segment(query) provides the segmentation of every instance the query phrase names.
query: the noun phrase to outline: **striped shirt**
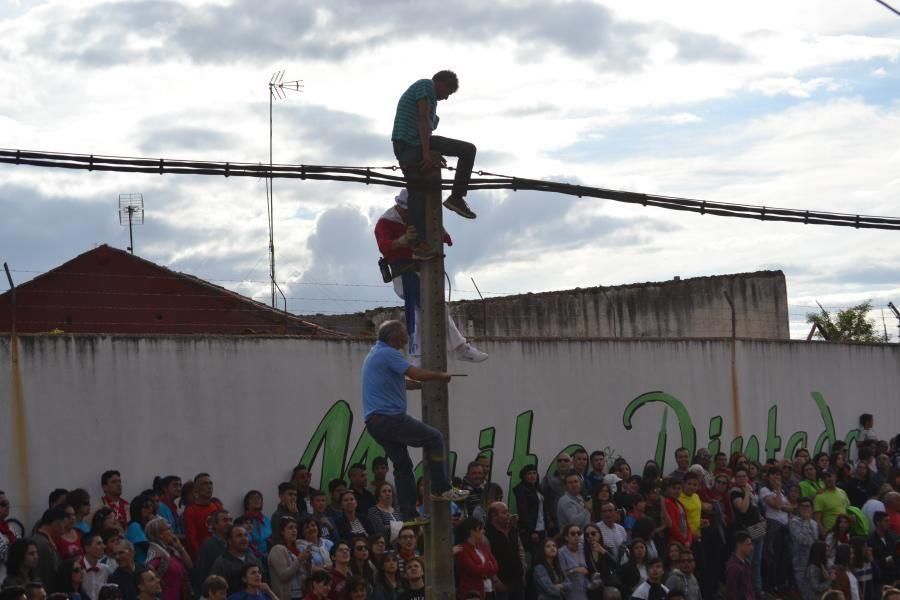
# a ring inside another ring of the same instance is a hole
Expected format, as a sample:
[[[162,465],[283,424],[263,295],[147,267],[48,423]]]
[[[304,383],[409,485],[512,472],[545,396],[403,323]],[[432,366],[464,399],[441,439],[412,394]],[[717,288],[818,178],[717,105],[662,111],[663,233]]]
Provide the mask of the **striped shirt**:
[[[420,79],[411,85],[403,94],[398,103],[391,137],[392,141],[401,141],[414,146],[421,146],[421,141],[418,128],[418,101],[424,98],[429,100],[431,108],[430,112],[431,130],[437,129],[439,118],[436,113],[437,99],[434,83],[431,79]]]

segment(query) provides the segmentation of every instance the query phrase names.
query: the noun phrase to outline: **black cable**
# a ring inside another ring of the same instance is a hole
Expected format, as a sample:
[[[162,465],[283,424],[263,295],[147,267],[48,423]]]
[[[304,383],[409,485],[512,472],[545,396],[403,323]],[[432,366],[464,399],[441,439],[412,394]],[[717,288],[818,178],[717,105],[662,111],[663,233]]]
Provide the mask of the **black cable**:
[[[883,0],[874,0],[891,11],[897,15],[900,16],[900,11],[894,8]]]
[[[380,170],[397,171],[396,167],[358,167],[311,165],[264,165],[249,163],[218,162],[119,157],[0,149],[0,163],[56,168],[138,173],[213,175],[228,177],[253,177],[350,182],[393,187],[406,187],[404,177],[376,172]],[[582,197],[590,197],[646,206],[718,216],[815,225],[824,225],[871,229],[900,230],[900,218],[851,214],[727,203],[640,193],[517,177],[478,171],[469,184],[468,190],[509,189],[515,191],[530,191],[551,192]],[[453,181],[441,179],[440,184],[441,189],[450,189]]]

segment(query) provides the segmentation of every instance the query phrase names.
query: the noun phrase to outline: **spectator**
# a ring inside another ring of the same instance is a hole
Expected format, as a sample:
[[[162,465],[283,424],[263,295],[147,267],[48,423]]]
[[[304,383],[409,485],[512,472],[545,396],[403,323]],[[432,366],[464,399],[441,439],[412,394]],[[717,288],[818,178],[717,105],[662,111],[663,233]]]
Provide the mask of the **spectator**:
[[[334,544],[331,550],[331,555],[332,565],[329,570],[332,581],[332,585],[330,595],[330,600],[349,600],[348,580],[351,575],[349,566],[351,558],[351,550],[348,542],[341,540]]]
[[[159,498],[158,515],[166,519],[170,524],[176,534],[183,534],[183,524],[178,506],[175,501],[181,497],[182,487],[182,482],[181,478],[173,475],[162,477],[155,477],[153,487],[157,493]]]
[[[839,515],[835,521],[834,525],[831,530],[827,533],[825,539],[829,560],[829,567],[833,564],[834,557],[837,546],[841,544],[849,544],[851,532],[851,522],[849,517],[845,515]]]
[[[187,544],[187,549],[193,560],[197,559],[204,542],[212,535],[212,525],[210,517],[216,512],[223,510],[221,503],[213,497],[214,487],[213,481],[208,473],[198,473],[193,480],[193,501],[185,509],[183,514],[184,528]]]
[[[103,494],[101,497],[101,507],[107,507],[111,509],[123,530],[124,530],[128,523],[130,513],[129,508],[129,504],[122,496],[123,488],[121,475],[118,470],[108,470],[102,473],[100,481]]]
[[[69,600],[80,600],[88,598],[83,588],[84,570],[80,558],[68,558],[62,562],[56,577],[55,584],[53,591],[57,593],[65,594]]]
[[[665,517],[669,523],[668,532],[669,541],[675,541],[687,547],[691,546],[693,537],[688,524],[686,511],[679,499],[682,489],[680,479],[674,478],[667,478],[663,484]]]
[[[396,552],[392,550],[387,550],[379,559],[377,563],[378,571],[375,588],[373,594],[373,600],[397,600],[398,597],[402,590],[402,585],[399,575],[399,561]]]
[[[210,517],[213,528],[213,534],[204,541],[194,562],[195,567],[192,574],[195,589],[199,588],[210,574],[213,565],[217,559],[226,553],[228,544],[227,537],[228,532],[233,524],[233,520],[229,512],[223,509],[213,513]]]
[[[894,583],[898,576],[896,557],[897,538],[889,528],[889,519],[886,513],[879,511],[874,514],[874,528],[868,539],[868,544],[872,550],[873,560],[876,566],[876,582],[880,585],[886,585]]]
[[[24,586],[25,588],[27,600],[47,600],[47,591],[45,587],[41,582],[35,581],[31,581]]]
[[[810,600],[816,596],[810,587],[806,577],[806,571],[809,564],[810,548],[821,538],[821,531],[819,525],[812,517],[813,513],[812,500],[808,498],[801,498],[798,504],[797,515],[789,521],[789,532],[792,540],[791,551],[791,564],[793,572],[793,579],[804,600]]]
[[[347,489],[346,482],[341,479],[334,479],[329,482],[328,487],[330,498],[330,502],[328,507],[325,512],[326,516],[334,523],[341,514],[342,510],[340,498]]]
[[[319,525],[321,537],[334,541],[338,539],[336,527],[331,518],[327,515],[328,501],[327,495],[323,491],[316,490],[311,493],[312,512],[311,515],[313,520]]]
[[[38,548],[39,558],[37,569],[38,580],[51,585],[57,581],[57,575],[62,562],[56,549],[54,541],[62,534],[66,515],[64,509],[57,507],[46,510],[40,521],[40,525],[31,539]]]
[[[342,512],[336,522],[339,539],[348,540],[357,535],[367,536],[374,531],[367,518],[358,514],[357,509],[356,493],[352,490],[347,489],[341,497]],[[336,581],[332,589],[333,594],[337,586]]]
[[[587,452],[584,448],[578,448],[572,452],[572,463],[573,471],[578,474],[582,482],[581,496],[586,500],[591,497],[585,485],[584,480],[589,468],[589,456]]]
[[[14,586],[5,588],[0,591],[0,600],[27,600],[27,593],[25,588],[21,586]]]
[[[307,467],[303,464],[298,464],[292,471],[291,481],[295,486],[297,490],[297,496],[298,510],[302,508],[302,512],[309,514],[313,514],[312,497],[317,490],[311,487],[311,481],[312,477]],[[273,522],[273,525],[277,523]]]
[[[629,546],[628,559],[618,570],[618,575],[621,582],[621,589],[626,597],[642,583],[647,580],[647,568],[649,559],[645,542],[639,538],[634,538]]]
[[[481,496],[481,502],[475,507],[470,516],[477,518],[485,526],[488,521],[488,507],[495,502],[501,502],[504,500],[502,487],[494,482],[487,482],[484,486],[484,490]]]
[[[7,551],[9,547],[18,537],[10,526],[8,519],[10,512],[10,502],[3,491],[0,491],[0,583],[6,574]]]
[[[468,598],[470,593],[477,593],[479,598],[485,599],[486,594],[491,594],[495,591],[494,584],[499,572],[499,566],[484,536],[484,528],[480,521],[472,517],[467,517],[459,526],[456,539],[460,542],[461,548],[454,556],[458,581],[457,586],[457,596],[461,599]]]
[[[525,575],[526,571],[525,556],[525,551],[521,541],[521,536],[507,505],[502,502],[494,502],[488,508],[488,522],[485,528],[485,536],[498,565],[498,576],[499,582],[495,591],[495,595],[506,600],[524,600],[525,594]]]
[[[399,566],[399,570],[401,574],[405,574],[405,567],[407,562],[415,558],[419,557],[416,540],[417,536],[415,530],[411,527],[405,527],[399,531],[397,543]]]
[[[270,587],[263,581],[261,567],[257,564],[245,564],[241,568],[238,574],[240,583],[239,591],[228,596],[228,600],[279,600],[278,596],[274,594]]]
[[[545,513],[549,521],[547,529],[549,535],[561,530],[565,523],[559,523],[557,507],[558,502],[566,492],[565,482],[565,478],[573,469],[571,456],[563,451],[556,457],[556,469],[545,477],[542,483],[542,490],[546,506]]]
[[[759,497],[765,509],[766,531],[764,538],[764,590],[780,596],[789,589],[791,573],[789,557],[790,553],[790,534],[788,528],[789,521],[793,508],[783,492],[781,468],[772,466],[766,470],[766,485],[760,488]]]
[[[108,583],[117,585],[122,592],[123,600],[136,600],[138,594],[135,582],[135,577],[137,570],[137,566],[135,562],[135,552],[133,544],[129,541],[125,539],[120,539],[115,545],[115,558],[117,567],[108,578]]]
[[[226,600],[228,590],[226,581],[219,576],[211,575],[205,579],[201,587],[201,600]]]
[[[513,489],[519,516],[518,524],[526,550],[534,556],[541,557],[542,540],[546,537],[546,522],[544,513],[545,507],[543,494],[540,490],[539,478],[536,465],[530,464],[522,468],[519,473],[520,482]]]
[[[615,507],[611,502],[608,502],[601,507],[601,521],[595,524],[601,533],[601,541],[615,563],[619,564],[625,553],[628,536],[624,527],[616,522],[617,514]]]
[[[533,564],[532,568],[534,589],[538,600],[565,600],[569,586],[566,576],[561,569],[558,557],[558,550],[556,542],[552,538],[543,539],[540,552],[533,554]]]
[[[362,579],[367,585],[370,591],[374,590],[374,586],[376,577],[376,570],[375,566],[370,559],[370,550],[367,538],[360,536],[350,539],[351,552],[350,571],[354,577]]]
[[[426,600],[424,575],[425,571],[424,563],[418,558],[414,558],[409,560],[408,568],[406,572],[407,581],[405,590],[398,595],[398,600]]]
[[[824,542],[816,542],[810,547],[809,560],[805,575],[806,588],[800,588],[804,595],[804,600],[818,600],[821,595],[831,588],[832,580],[832,575],[827,564],[827,548]]]
[[[350,484],[350,488],[356,497],[358,510],[360,514],[367,515],[370,508],[374,507],[377,502],[375,495],[368,489],[368,475],[364,463],[355,463],[348,469],[348,476]]]
[[[380,564],[381,557],[387,549],[387,541],[386,536],[380,533],[376,533],[369,536],[368,540],[370,551],[370,559],[375,565]]]
[[[108,529],[100,533],[104,548],[104,554],[99,562],[105,565],[109,568],[110,573],[114,572],[118,566],[115,557],[116,544],[124,538],[118,529]]]
[[[149,545],[146,564],[161,576],[162,600],[179,600],[189,596],[188,571],[193,568],[193,563],[189,554],[175,533],[170,523],[164,517],[155,517],[146,525],[146,534],[149,541]]]
[[[251,550],[258,559],[263,560],[268,550],[268,541],[272,534],[272,528],[273,522],[263,512],[263,494],[257,490],[251,490],[245,494],[243,501],[244,512],[243,516],[249,530]]]
[[[270,523],[278,523],[284,517],[289,517],[299,523],[305,515],[305,511],[301,511],[298,501],[298,492],[294,483],[290,482],[282,482],[278,487],[279,503],[272,515]]]
[[[150,497],[142,494],[133,499],[129,507],[130,517],[130,521],[125,532],[125,537],[134,544],[136,552],[136,560],[137,564],[142,566],[146,564],[146,557],[149,544],[145,534],[144,528],[154,517],[152,509],[152,501]]]
[[[665,586],[670,590],[676,590],[682,593],[686,600],[702,600],[701,595],[699,582],[694,574],[695,566],[695,558],[693,553],[688,549],[683,549],[680,554],[679,562],[677,568],[670,573],[665,582]]]
[[[663,565],[661,559],[652,559],[648,561],[647,570],[647,580],[640,584],[634,591],[630,597],[634,600],[664,600],[667,596],[669,590],[662,582],[664,571]]]
[[[75,519],[74,528],[83,534],[90,533],[91,498],[89,493],[81,487],[71,491],[67,495],[67,503],[75,512]]]
[[[578,525],[570,524],[563,527],[561,534],[561,538],[565,543],[558,552],[560,566],[567,579],[568,589],[565,600],[588,600],[588,580],[589,572],[586,561],[584,548],[582,544],[582,532]]]
[[[866,539],[862,537],[857,536],[852,538],[850,545],[852,550],[850,566],[853,574],[857,581],[860,600],[878,600],[879,593],[874,580],[874,570],[872,550],[866,543]]]
[[[824,530],[830,530],[833,526],[839,515],[846,515],[849,505],[849,501],[845,492],[836,486],[836,478],[833,471],[826,469],[821,473],[824,483],[824,488],[815,496],[814,505],[814,514],[816,519],[820,524]]]
[[[105,564],[101,562],[105,555],[105,547],[101,536],[95,532],[87,535],[83,538],[84,552],[79,561],[83,571],[82,586],[85,597],[90,600],[98,600],[100,588],[107,582],[112,570]]]
[[[884,502],[889,519],[890,527],[891,531],[897,536],[900,536],[900,492],[892,491],[885,495]]]
[[[877,512],[886,512],[885,504],[881,501],[882,487],[886,492],[892,488],[887,484],[880,486],[874,481],[869,484],[867,491],[868,498],[862,507],[862,511],[868,523],[870,532],[874,529],[874,514]]]
[[[267,557],[271,584],[274,594],[283,600],[300,600],[303,596],[305,581],[309,571],[311,552],[308,548],[304,551],[300,550],[298,542],[298,523],[289,517],[283,517],[277,524],[272,541],[273,545],[270,550]]]
[[[2,584],[2,588],[15,587],[23,587],[38,578],[38,572],[39,558],[38,547],[30,538],[21,538],[16,540],[9,546],[7,558],[7,574]],[[45,582],[50,584],[53,580]]]
[[[304,553],[308,552],[310,555],[310,572],[325,571],[330,569],[332,563],[331,558],[331,551],[334,544],[331,540],[325,539],[321,536],[321,529],[312,517],[306,517],[299,524],[298,528],[302,537],[299,541],[299,550]]]
[[[859,427],[856,439],[856,447],[858,449],[868,442],[877,442],[878,438],[873,430],[874,426],[874,415],[865,413],[859,416]]]
[[[832,589],[837,590],[842,592],[847,600],[860,600],[858,583],[850,568],[850,563],[852,555],[852,548],[847,544],[841,544],[835,549]]]
[[[102,507],[95,512],[91,519],[90,531],[104,531],[114,529],[124,534],[124,529],[119,522],[114,512],[109,507]]]
[[[325,600],[330,597],[332,581],[330,574],[326,571],[316,571],[311,574],[309,580],[309,589],[303,600]]]
[[[606,476],[605,453],[599,450],[595,450],[589,455],[590,468],[584,478],[585,482],[586,491],[589,497],[593,497],[593,489],[596,484],[602,482]]]
[[[765,521],[758,511],[758,498],[749,479],[749,473],[746,467],[736,467],[734,471],[734,484],[729,493],[729,497],[733,510],[735,529],[746,531],[751,537],[753,545],[753,551],[751,565],[753,586],[755,593],[762,594],[762,584],[761,569],[764,546],[764,538],[766,530],[766,525]]]
[[[618,566],[602,543],[602,536],[596,525],[590,524],[583,529],[582,543],[584,559],[587,570],[587,591],[590,597],[595,597],[601,594],[612,595],[622,586],[617,571]]]
[[[585,526],[591,522],[591,515],[585,505],[585,501],[581,496],[582,482],[580,476],[576,473],[570,472],[565,475],[565,492],[557,501],[557,517],[556,522],[563,526],[574,524],[581,528]]]
[[[398,531],[403,521],[401,516],[398,510],[394,508],[394,493],[393,486],[387,482],[382,482],[376,490],[377,503],[369,509],[367,514],[368,520],[374,532],[379,532],[390,537],[392,533],[392,527]]]
[[[470,493],[464,503],[464,507],[467,515],[472,517],[477,507],[482,506],[484,491],[484,487],[486,479],[484,466],[479,461],[472,461],[467,466],[467,470],[460,487]]]
[[[682,447],[677,449],[676,448],[674,455],[676,463],[676,469],[671,472],[668,476],[670,479],[674,479],[680,481],[685,474],[687,473],[690,466],[690,458],[691,460],[690,451],[686,448]]]
[[[214,562],[210,570],[210,574],[218,575],[224,578],[228,584],[229,590],[238,590],[243,589],[241,574],[242,568],[246,565],[254,565],[260,568],[260,563],[249,549],[249,535],[244,527],[232,525],[225,534],[228,541],[227,551]]]
[[[138,600],[158,600],[162,590],[161,584],[161,580],[153,570],[145,567],[140,567],[135,576],[136,587],[138,591]]]
[[[801,495],[805,497],[814,498],[824,487],[824,483],[819,477],[819,472],[816,466],[813,462],[808,462],[803,465],[802,470],[803,478],[800,482]]]
[[[348,580],[347,588],[349,600],[365,600],[369,599],[371,586],[363,579],[353,574]]]
[[[734,536],[735,549],[726,566],[726,591],[725,600],[746,600],[756,597],[753,589],[752,572],[750,563],[754,552],[754,543],[750,536],[742,531],[737,531]]]
[[[83,556],[82,539],[82,534],[80,530],[75,527],[77,517],[75,509],[71,506],[67,504],[62,508],[65,512],[65,519],[63,523],[63,530],[59,537],[54,540],[56,548],[61,560],[72,558],[77,558]]]
[[[723,452],[717,452],[714,457],[714,474],[717,475],[721,474],[728,475],[730,478],[731,473],[728,467],[728,456]]]

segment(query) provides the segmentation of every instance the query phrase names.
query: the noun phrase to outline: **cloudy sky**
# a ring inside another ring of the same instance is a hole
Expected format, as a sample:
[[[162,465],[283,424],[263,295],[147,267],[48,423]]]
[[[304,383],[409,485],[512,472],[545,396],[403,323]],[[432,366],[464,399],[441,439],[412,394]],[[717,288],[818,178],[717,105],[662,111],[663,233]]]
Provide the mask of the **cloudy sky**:
[[[275,104],[275,162],[380,166],[393,163],[389,137],[396,100],[410,83],[446,67],[458,72],[460,92],[439,105],[441,135],[471,140],[480,148],[476,169],[644,192],[732,202],[900,217],[900,18],[872,0],[722,2],[718,1],[498,2],[230,0],[125,2],[0,0],[0,147],[68,152],[258,162],[268,160],[268,80],[276,69],[305,82],[305,90]],[[540,193],[471,193],[476,222],[445,213],[446,225],[456,241],[447,262],[456,298],[473,297],[472,277],[483,291],[497,294],[648,281],[779,268],[787,275],[793,335],[805,334],[804,315],[818,301],[836,308],[872,298],[880,325],[881,306],[900,299],[899,234],[719,218]],[[141,191],[146,204],[146,224],[135,231],[138,255],[265,300],[268,296],[266,189],[260,180],[70,172],[0,165],[0,254],[21,282],[101,243],[127,247],[127,229],[117,225],[117,194]],[[275,181],[277,272],[293,312],[348,312],[396,302],[391,290],[380,283],[372,226],[392,201],[392,189],[354,184]]]

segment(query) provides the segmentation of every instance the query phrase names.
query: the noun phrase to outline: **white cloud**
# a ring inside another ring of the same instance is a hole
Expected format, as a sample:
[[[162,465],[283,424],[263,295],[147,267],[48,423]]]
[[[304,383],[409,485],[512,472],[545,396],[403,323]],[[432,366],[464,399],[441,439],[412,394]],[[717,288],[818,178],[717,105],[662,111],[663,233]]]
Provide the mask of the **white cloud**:
[[[747,86],[750,91],[760,92],[768,96],[785,94],[799,98],[808,98],[816,91],[822,89],[828,91],[838,91],[847,87],[828,77],[819,77],[804,81],[793,77],[781,77],[779,78],[767,78],[752,82]]]

